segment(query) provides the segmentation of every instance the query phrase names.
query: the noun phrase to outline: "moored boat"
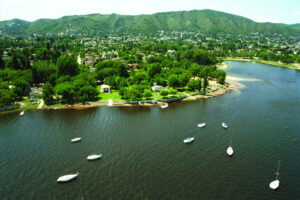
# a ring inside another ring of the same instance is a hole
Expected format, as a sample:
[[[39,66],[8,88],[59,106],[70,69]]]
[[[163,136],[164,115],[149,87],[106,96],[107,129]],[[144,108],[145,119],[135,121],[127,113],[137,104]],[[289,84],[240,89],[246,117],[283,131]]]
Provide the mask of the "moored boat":
[[[76,173],[74,174],[70,174],[62,176],[57,179],[57,182],[61,182],[61,183],[70,181],[76,178],[79,174],[80,173]]]
[[[226,129],[228,128],[228,125],[226,123],[222,122],[222,127]]]
[[[232,147],[230,145],[227,149],[227,151],[226,151],[228,156],[232,156],[234,152]]]
[[[280,181],[278,180],[274,180],[276,181],[272,181],[269,185],[270,188],[274,190],[275,190],[279,187]]]
[[[24,115],[25,110],[22,110],[19,114],[20,116]]]
[[[94,155],[89,155],[87,158],[87,160],[96,160],[102,157],[102,154],[92,154]]]
[[[81,139],[82,138],[79,137],[71,139],[72,144],[73,143],[81,141]]]
[[[166,103],[159,106],[162,108],[163,109],[168,107],[168,103]]]
[[[193,137],[189,138],[187,138],[183,140],[183,144],[184,142],[185,144],[193,142],[195,138]]]
[[[275,180],[270,183],[269,186],[271,189],[275,190],[279,187],[280,181],[278,179],[280,166],[280,162],[279,160],[277,172],[275,172],[276,176]]]
[[[207,125],[205,124],[207,123],[199,123],[197,126],[201,128]]]

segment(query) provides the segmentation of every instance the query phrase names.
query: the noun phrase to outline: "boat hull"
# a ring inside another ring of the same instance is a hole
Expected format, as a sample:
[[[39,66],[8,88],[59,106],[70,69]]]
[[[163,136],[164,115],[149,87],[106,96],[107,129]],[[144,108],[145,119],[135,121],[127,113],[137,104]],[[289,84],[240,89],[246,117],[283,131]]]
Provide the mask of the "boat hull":
[[[229,156],[232,156],[234,152],[232,148],[230,147],[229,147],[226,152],[227,152],[228,157]]]
[[[102,157],[102,154],[97,155],[95,154],[96,155],[91,155],[87,157],[87,160],[91,161],[99,159]]]
[[[183,139],[183,143],[188,144],[188,143],[192,143],[194,140],[194,138],[188,138],[184,140]]]
[[[70,141],[73,143],[81,141],[81,138],[74,138]]]
[[[207,125],[205,124],[207,123],[201,123],[197,125],[197,126],[201,128]]]
[[[278,180],[274,180],[276,181],[272,181],[269,185],[270,188],[274,190],[275,190],[279,187],[280,181]]]
[[[57,182],[62,183],[68,182],[76,178],[79,174],[79,173],[75,174],[71,174],[62,176],[57,179]]]
[[[223,128],[226,129],[228,128],[228,125],[223,122],[222,125]]]

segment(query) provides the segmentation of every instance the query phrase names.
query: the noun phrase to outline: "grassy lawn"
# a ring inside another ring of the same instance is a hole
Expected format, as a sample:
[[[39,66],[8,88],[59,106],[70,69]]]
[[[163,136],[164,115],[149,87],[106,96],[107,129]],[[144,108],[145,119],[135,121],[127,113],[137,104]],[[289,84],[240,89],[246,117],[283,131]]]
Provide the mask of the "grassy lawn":
[[[186,90],[182,92],[186,93],[190,95],[199,94],[199,92],[194,91],[190,91]]]
[[[167,97],[168,98],[175,98],[183,96],[185,96],[185,95],[180,93],[174,94],[176,95],[171,94],[165,97],[161,95],[160,94],[160,93],[153,92],[153,96],[150,98],[157,99],[162,99]]]
[[[47,107],[55,108],[53,107],[60,108],[64,108],[68,105],[60,103],[59,103],[52,105],[49,106],[44,104],[44,107],[49,108]]]
[[[33,110],[37,109],[37,108],[39,104],[38,103],[36,104],[31,104],[33,103],[28,101],[28,97],[24,97],[24,100],[17,102],[18,103],[26,105],[25,106],[25,110]],[[22,105],[21,107],[23,107]]]
[[[104,100],[106,101],[110,99],[112,99],[114,101],[124,101],[119,94],[117,90],[112,90],[112,92],[110,93],[101,93],[97,96],[102,99],[99,100]],[[100,86],[99,89],[100,91]]]

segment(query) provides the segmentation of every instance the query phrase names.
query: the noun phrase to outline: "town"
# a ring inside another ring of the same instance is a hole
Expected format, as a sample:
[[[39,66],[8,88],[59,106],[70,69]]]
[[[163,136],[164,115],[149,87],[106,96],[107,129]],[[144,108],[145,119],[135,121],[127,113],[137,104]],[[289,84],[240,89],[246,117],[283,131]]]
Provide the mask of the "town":
[[[84,105],[90,102],[102,102],[110,99],[119,102],[177,98],[188,95],[205,94],[225,87],[226,73],[219,67],[224,60],[255,61],[292,68],[300,69],[300,37],[280,34],[264,34],[260,33],[244,34],[233,34],[190,32],[170,32],[161,30],[155,34],[141,35],[128,35],[98,34],[81,31],[74,28],[68,28],[65,32],[41,34],[14,35],[1,32],[0,37],[0,84],[0,106],[3,111],[24,107],[28,109],[62,107],[66,105],[80,104]],[[101,93],[101,85],[107,86],[109,94]]]

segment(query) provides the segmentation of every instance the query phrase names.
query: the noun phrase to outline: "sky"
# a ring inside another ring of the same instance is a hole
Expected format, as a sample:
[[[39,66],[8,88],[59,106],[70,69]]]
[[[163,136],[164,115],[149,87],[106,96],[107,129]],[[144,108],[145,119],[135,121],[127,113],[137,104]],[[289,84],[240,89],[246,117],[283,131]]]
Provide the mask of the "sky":
[[[81,15],[94,13],[107,14],[113,13],[130,15],[145,14],[151,14],[159,12],[173,11],[210,9],[214,10],[221,11],[246,17],[257,22],[268,22],[292,24],[296,23],[300,23],[300,0],[218,0],[79,0],[0,0],[0,21],[16,18],[28,21],[34,21],[41,18],[49,18],[54,19],[69,15]]]

